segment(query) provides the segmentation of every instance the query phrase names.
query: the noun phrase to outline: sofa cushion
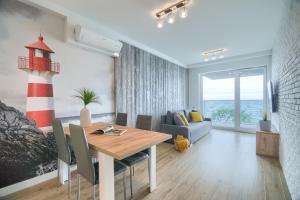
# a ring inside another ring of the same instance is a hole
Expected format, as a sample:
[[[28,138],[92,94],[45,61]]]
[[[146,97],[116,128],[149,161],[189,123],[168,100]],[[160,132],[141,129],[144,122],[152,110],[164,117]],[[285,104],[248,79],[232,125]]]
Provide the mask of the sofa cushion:
[[[189,123],[191,127],[201,127],[209,124],[211,123],[207,121],[204,121],[200,122],[191,122]]]
[[[193,110],[190,112],[199,112],[203,119],[203,122],[205,118],[201,111],[197,110]]]
[[[183,113],[179,113],[179,115],[183,121],[186,127],[187,125],[188,127],[189,123],[184,114]]]
[[[187,109],[185,110],[184,111],[185,116],[189,123],[190,122],[191,122],[190,112],[192,111]]]
[[[176,125],[181,126],[185,126],[184,122],[178,113],[177,112],[174,116],[174,120]]]
[[[174,113],[173,113],[170,111],[168,111],[166,117],[166,124],[173,125],[175,124],[174,117]]]
[[[203,118],[200,112],[190,112],[191,117],[193,122],[202,122],[203,120]]]

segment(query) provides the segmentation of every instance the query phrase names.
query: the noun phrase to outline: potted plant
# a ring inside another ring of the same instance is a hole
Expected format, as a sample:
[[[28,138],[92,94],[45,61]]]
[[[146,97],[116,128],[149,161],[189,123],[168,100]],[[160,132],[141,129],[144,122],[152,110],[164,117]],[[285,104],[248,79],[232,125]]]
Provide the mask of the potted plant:
[[[260,126],[260,130],[263,131],[267,131],[268,133],[271,129],[271,122],[272,121],[268,120],[268,115],[266,111],[263,116],[263,119],[259,121]]]
[[[79,99],[83,102],[84,106],[84,107],[80,112],[80,124],[82,127],[86,127],[90,125],[91,125],[91,114],[87,106],[88,105],[92,103],[96,103],[101,104],[101,103],[98,96],[97,96],[95,92],[89,89],[84,88],[82,89],[76,90],[77,94],[78,95],[74,95],[74,97]]]

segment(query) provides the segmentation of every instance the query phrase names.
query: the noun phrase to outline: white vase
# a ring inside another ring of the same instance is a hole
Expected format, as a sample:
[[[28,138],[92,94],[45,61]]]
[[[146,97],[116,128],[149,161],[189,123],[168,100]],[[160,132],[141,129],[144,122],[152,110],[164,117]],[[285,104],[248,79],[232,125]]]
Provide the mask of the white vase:
[[[85,127],[90,126],[91,124],[91,114],[89,110],[85,107],[80,111],[80,126]]]
[[[270,132],[271,128],[271,121],[269,120],[260,120],[259,123],[261,132],[262,131]]]

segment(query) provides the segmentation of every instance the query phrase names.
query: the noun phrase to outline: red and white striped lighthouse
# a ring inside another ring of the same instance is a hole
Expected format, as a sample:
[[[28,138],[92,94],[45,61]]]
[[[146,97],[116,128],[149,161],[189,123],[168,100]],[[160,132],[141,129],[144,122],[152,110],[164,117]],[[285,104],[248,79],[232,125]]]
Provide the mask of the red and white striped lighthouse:
[[[26,116],[36,122],[36,127],[41,128],[51,126],[52,121],[55,117],[54,105],[53,96],[53,90],[52,79],[53,75],[58,74],[60,70],[60,65],[51,61],[51,53],[55,53],[43,42],[43,38],[41,35],[38,37],[38,41],[32,44],[25,46],[29,51],[29,57],[18,57],[18,67],[28,73],[27,103],[26,112]]]

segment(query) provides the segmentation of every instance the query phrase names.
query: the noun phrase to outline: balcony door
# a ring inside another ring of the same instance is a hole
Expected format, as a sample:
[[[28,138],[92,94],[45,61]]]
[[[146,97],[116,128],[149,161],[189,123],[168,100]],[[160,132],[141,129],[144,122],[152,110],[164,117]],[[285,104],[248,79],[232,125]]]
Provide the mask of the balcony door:
[[[217,72],[204,74],[201,79],[202,91],[201,103],[204,116],[212,119],[213,126],[217,127],[234,129],[237,130],[253,132],[257,127],[258,122],[261,118],[266,107],[265,88],[265,68],[257,68],[253,69]]]

